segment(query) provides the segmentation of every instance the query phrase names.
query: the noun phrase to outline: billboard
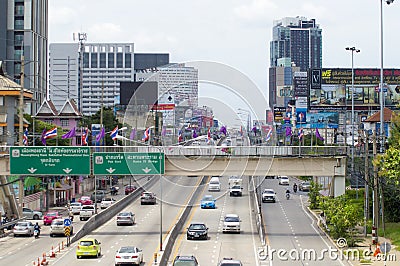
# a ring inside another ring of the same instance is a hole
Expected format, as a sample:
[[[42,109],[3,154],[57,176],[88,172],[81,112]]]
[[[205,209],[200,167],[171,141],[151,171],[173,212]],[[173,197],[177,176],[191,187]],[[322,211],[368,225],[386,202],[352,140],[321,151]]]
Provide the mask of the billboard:
[[[352,106],[352,99],[354,96],[354,109],[359,111],[366,110],[380,110],[379,94],[380,69],[354,69],[354,95],[352,92],[352,69],[325,68],[321,70],[321,84],[320,88],[310,86],[309,99],[309,110],[350,110]],[[400,102],[400,69],[384,69],[384,103],[386,107],[395,108]]]
[[[297,121],[296,126],[298,128],[302,127],[305,128],[320,128],[318,129],[327,128],[338,128],[339,124],[339,113],[337,112],[307,112],[306,114],[302,114],[304,115],[302,119],[305,119],[305,122],[299,123],[299,117],[297,117]]]
[[[158,97],[158,83],[153,81],[139,82],[133,82],[125,81],[120,83],[120,104],[123,105],[135,104],[135,101],[139,105],[146,105],[151,106],[157,103]],[[131,100],[132,97],[132,102]]]
[[[307,97],[308,95],[308,81],[307,72],[295,72],[293,77],[294,91],[294,96],[297,97]]]

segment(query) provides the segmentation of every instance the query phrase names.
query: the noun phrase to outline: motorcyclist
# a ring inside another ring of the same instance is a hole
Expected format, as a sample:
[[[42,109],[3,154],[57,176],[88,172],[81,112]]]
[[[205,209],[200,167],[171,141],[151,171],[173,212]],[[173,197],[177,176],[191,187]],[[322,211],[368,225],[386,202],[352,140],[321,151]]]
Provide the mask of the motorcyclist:
[[[285,193],[287,200],[290,196],[290,190],[288,189],[287,188]]]
[[[36,224],[34,226],[34,230],[37,230],[38,232],[37,236],[41,235],[40,234],[40,230],[41,228],[39,224],[38,223],[37,221]]]
[[[293,190],[295,194],[297,191],[297,185],[295,182],[293,185]]]

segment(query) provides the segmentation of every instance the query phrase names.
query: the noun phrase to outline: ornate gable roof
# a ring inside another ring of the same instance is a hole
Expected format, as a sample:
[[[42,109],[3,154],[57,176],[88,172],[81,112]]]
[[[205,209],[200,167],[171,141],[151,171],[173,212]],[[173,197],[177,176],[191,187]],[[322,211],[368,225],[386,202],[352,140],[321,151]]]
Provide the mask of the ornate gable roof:
[[[59,116],[67,116],[71,117],[72,116],[76,116],[81,117],[82,115],[79,111],[75,102],[73,99],[67,99],[63,106],[60,110],[59,112]]]
[[[50,100],[44,100],[42,104],[38,110],[35,116],[36,117],[42,117],[46,118],[49,117],[53,117],[58,116],[58,113],[52,101]]]

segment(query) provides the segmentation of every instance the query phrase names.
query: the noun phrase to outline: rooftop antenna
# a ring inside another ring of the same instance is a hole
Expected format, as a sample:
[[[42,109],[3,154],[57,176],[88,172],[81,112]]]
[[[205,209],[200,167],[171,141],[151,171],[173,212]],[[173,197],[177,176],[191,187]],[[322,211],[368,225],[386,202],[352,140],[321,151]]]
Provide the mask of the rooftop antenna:
[[[78,93],[78,109],[82,114],[82,101],[83,81],[83,61],[84,45],[87,39],[87,33],[78,33],[80,32],[77,33],[78,37],[79,48],[78,67],[79,80]],[[75,33],[73,33],[73,39],[75,42]]]

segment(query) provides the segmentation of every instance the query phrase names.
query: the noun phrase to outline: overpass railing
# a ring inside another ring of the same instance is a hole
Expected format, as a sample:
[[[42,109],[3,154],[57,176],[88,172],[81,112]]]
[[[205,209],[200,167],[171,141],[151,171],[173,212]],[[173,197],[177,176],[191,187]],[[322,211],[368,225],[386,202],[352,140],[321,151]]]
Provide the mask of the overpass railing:
[[[228,156],[239,156],[273,157],[308,156],[344,156],[348,154],[347,152],[348,148],[347,146],[225,146],[227,147],[221,146],[91,146],[91,152],[163,152],[167,156]],[[1,154],[8,157],[9,153],[9,148]]]

